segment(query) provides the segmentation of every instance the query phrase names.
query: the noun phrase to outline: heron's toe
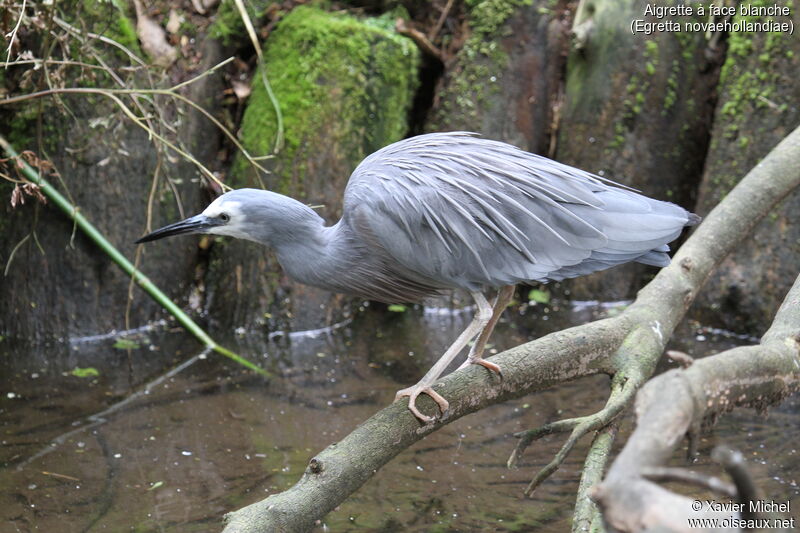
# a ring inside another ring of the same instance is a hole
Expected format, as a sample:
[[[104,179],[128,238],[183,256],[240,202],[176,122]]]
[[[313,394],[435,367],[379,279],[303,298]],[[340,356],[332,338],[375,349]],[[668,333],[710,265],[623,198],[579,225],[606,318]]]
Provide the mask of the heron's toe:
[[[408,409],[420,420],[426,424],[431,423],[435,421],[435,417],[428,416],[419,411],[416,405],[416,400],[419,395],[424,393],[431,397],[438,405],[442,415],[449,409],[449,402],[429,386],[422,386],[417,385],[401,390],[396,393],[395,402],[404,397],[409,397]]]
[[[501,367],[498,365],[482,358],[476,358],[468,361],[471,364],[476,364],[482,366],[488,370],[495,373],[502,379],[503,375]]]

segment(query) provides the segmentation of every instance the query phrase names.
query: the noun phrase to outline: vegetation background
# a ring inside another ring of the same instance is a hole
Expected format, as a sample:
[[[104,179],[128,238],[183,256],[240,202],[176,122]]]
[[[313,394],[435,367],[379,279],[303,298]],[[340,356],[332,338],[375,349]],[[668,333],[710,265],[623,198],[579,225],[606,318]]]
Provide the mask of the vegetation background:
[[[649,2],[606,0],[478,0],[248,1],[244,19],[235,0],[1,1],[0,29],[5,37],[0,75],[0,134],[33,164],[116,246],[183,307],[205,322],[210,333],[226,335],[238,328],[268,332],[320,328],[352,317],[361,303],[288,281],[269,252],[242,242],[209,238],[160,241],[141,249],[131,243],[149,230],[197,212],[225,187],[265,187],[306,201],[332,222],[341,212],[341,194],[351,170],[369,153],[407,136],[433,131],[469,130],[607,177],[705,216],[777,144],[800,124],[800,38],[788,32],[681,32],[633,34],[631,20],[662,21],[644,13]],[[164,317],[163,309],[143,293],[18,171],[13,159],[0,166],[0,266],[0,332],[6,345],[35,346],[134,327]],[[800,267],[800,196],[793,194],[775,208],[715,271],[689,313],[695,320],[742,334],[760,334],[768,328]],[[631,265],[539,289],[552,298],[611,301],[631,299],[655,274],[641,265]],[[797,6],[788,0],[789,17],[752,15],[670,17],[675,22],[800,22]],[[763,8],[774,3],[758,0],[746,4]]]

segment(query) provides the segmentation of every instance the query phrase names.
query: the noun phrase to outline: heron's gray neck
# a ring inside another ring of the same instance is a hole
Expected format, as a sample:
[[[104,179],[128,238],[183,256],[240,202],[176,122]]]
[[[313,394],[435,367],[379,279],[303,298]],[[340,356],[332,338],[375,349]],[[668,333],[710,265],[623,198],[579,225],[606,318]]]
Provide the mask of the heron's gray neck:
[[[284,271],[293,279],[302,283],[335,292],[386,302],[397,302],[416,301],[425,296],[436,293],[440,287],[435,281],[414,275],[393,262],[379,244],[364,240],[361,232],[357,231],[350,225],[352,220],[346,217],[332,226],[326,227],[322,219],[309,209],[311,215],[293,220],[289,229],[280,240],[272,243]]]
[[[272,244],[282,268],[293,279],[302,283],[335,291],[341,289],[332,281],[340,278],[356,258],[344,251],[349,249],[354,250],[346,245],[349,238],[342,221],[332,226],[325,226],[325,221],[310,209],[294,219],[292,227],[274,238]]]

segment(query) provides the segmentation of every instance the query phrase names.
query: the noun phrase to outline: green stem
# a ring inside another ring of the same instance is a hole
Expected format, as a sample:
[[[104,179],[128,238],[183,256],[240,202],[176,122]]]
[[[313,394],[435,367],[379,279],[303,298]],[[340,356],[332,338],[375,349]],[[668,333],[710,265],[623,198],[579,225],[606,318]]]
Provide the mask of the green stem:
[[[215,341],[143,274],[102,235],[67,199],[35,170],[22,160],[6,139],[0,136],[0,145],[7,155],[12,158],[28,179],[35,183],[45,195],[76,223],[79,228],[93,241],[143,289],[178,320],[183,326],[207,347],[264,376],[270,375],[267,371],[253,363],[220,345]]]

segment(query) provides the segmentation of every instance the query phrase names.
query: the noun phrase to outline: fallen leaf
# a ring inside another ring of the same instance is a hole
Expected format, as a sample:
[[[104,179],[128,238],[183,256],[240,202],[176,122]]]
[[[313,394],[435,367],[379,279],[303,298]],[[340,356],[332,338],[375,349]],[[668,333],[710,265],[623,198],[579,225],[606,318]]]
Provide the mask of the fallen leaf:
[[[146,15],[142,6],[140,0],[134,0],[137,18],[137,34],[144,50],[150,55],[153,60],[154,64],[165,67],[170,66],[177,58],[177,50],[168,43],[166,37],[166,33],[160,25]]]

